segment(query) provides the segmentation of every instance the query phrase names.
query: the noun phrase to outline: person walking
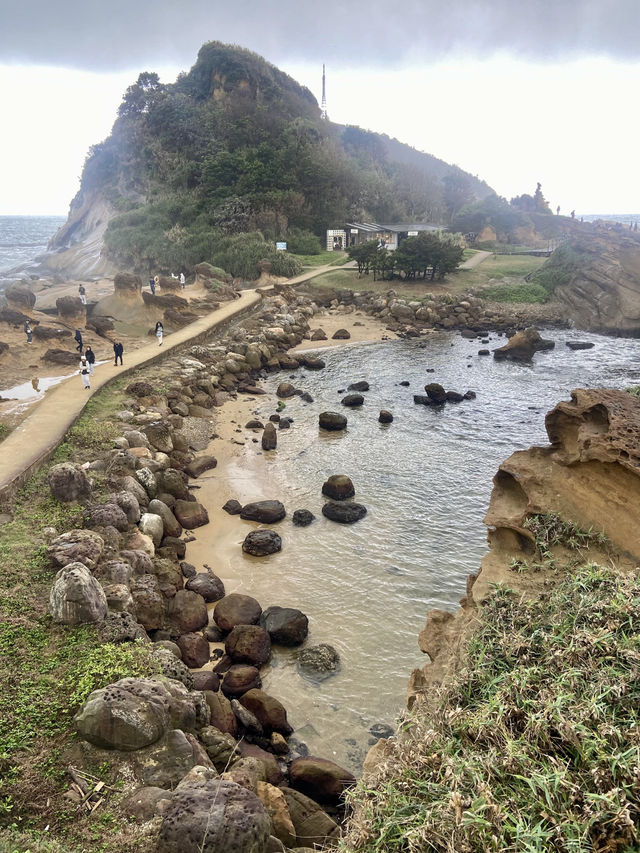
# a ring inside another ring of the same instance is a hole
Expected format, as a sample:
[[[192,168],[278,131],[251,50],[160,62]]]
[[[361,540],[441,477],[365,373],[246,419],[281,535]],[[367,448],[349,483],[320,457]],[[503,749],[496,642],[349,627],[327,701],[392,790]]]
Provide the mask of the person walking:
[[[150,277],[149,281],[149,285],[151,292],[152,295],[155,295],[155,281],[153,277]]]
[[[83,344],[82,335],[80,329],[76,329],[75,332],[74,338],[77,343],[76,350],[81,353],[83,349]]]
[[[83,285],[81,284],[80,283],[78,290],[79,296],[81,301],[83,305],[87,305],[86,295],[86,291]]]
[[[161,321],[157,321],[155,327],[155,334],[158,339],[159,346],[161,346],[163,342],[163,336],[164,332],[163,325]]]
[[[93,375],[94,373],[95,355],[90,345],[87,345],[85,352],[85,357],[89,365],[90,375]]]
[[[185,289],[186,281],[185,276],[183,272],[181,272],[179,277],[181,288],[183,291]]]
[[[83,355],[80,360],[80,365],[79,372],[81,376],[82,382],[85,389],[90,389],[90,373],[89,364],[86,358]]]
[[[32,343],[33,333],[31,326],[29,321],[27,320],[25,323],[24,327],[24,331],[26,335],[28,344]]]
[[[159,275],[156,274],[154,277],[154,284],[156,288],[158,288],[160,284],[160,280]]]
[[[114,356],[114,366],[117,366],[118,362],[118,358],[120,360],[120,364],[122,367],[123,363],[122,359],[124,348],[121,342],[118,341],[113,344]]]

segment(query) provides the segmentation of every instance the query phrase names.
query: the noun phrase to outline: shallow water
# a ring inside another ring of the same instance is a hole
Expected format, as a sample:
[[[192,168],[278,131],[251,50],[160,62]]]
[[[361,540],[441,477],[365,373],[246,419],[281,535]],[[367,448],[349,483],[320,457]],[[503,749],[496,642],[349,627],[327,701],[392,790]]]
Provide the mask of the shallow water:
[[[297,674],[293,652],[275,646],[271,666],[264,677],[264,688],[285,703],[293,726],[314,751],[357,771],[370,742],[369,727],[378,722],[392,724],[403,705],[410,670],[428,663],[417,647],[417,636],[433,606],[453,611],[464,591],[466,575],[477,570],[487,547],[483,522],[497,465],[516,450],[547,443],[544,414],[577,387],[601,386],[622,388],[640,382],[640,343],[568,331],[544,333],[557,341],[555,351],[536,354],[533,365],[519,365],[477,356],[479,341],[470,342],[450,333],[437,333],[425,341],[397,341],[322,350],[327,366],[322,372],[296,371],[293,384],[314,396],[314,404],[288,399],[283,414],[295,418],[291,430],[279,431],[277,452],[265,454],[249,438],[241,457],[199,479],[199,498],[209,507],[212,524],[198,531],[199,551],[210,554],[209,566],[225,580],[227,592],[241,591],[256,597],[264,608],[274,604],[301,608],[310,618],[309,644],[329,642],[341,653],[342,671],[320,684],[310,684]],[[264,558],[243,556],[240,542],[255,525],[236,518],[222,530],[220,507],[208,502],[207,493],[221,481],[230,495],[243,502],[276,497],[284,502],[289,516],[275,527],[283,539],[283,552]],[[368,507],[367,517],[353,525],[341,526],[322,517],[322,483],[332,473],[347,473],[355,483],[357,501]],[[475,390],[478,399],[435,409],[413,404],[413,395],[433,380],[460,392]],[[339,390],[362,378],[372,385],[360,410],[341,407]],[[349,423],[346,432],[328,433],[318,430],[318,414],[330,408],[346,413]],[[297,508],[309,508],[317,518],[309,528],[295,528],[289,518]],[[274,410],[275,397],[257,398],[255,412],[265,421]],[[574,353],[564,345],[567,339],[595,340],[595,348]],[[377,419],[380,408],[392,410],[394,423],[381,426]],[[271,392],[286,376],[279,374],[264,382]],[[492,349],[505,341],[492,335]]]

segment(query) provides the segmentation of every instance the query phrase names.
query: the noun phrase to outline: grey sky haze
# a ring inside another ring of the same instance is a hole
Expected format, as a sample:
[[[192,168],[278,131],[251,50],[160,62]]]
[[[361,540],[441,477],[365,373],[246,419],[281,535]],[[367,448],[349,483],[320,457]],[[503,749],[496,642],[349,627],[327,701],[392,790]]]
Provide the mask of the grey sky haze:
[[[603,56],[627,61],[640,58],[640,18],[638,0],[429,0],[406,0],[397,6],[384,0],[369,0],[365,3],[328,0],[321,4],[289,0],[263,0],[259,2],[216,0],[181,0],[177,2],[135,0],[0,0],[0,62],[50,65],[98,71],[173,65],[190,66],[201,43],[215,39],[248,47],[274,61],[339,61],[342,66],[357,63],[372,66],[432,62],[454,54],[481,59],[503,53],[531,61],[562,60],[585,56]]]

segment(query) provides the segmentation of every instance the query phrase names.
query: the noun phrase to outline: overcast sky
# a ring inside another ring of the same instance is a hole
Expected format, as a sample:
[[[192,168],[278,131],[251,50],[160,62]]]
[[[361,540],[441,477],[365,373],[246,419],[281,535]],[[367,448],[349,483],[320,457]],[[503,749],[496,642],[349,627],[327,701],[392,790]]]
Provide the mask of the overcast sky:
[[[166,83],[194,63],[200,44],[213,38],[253,49],[309,87],[320,101],[322,62],[327,63],[327,96],[330,119],[387,133],[478,175],[505,197],[534,190],[537,180],[554,208],[559,204],[563,212],[633,213],[640,210],[640,172],[636,169],[638,130],[635,97],[640,69],[640,4],[635,0],[447,0],[408,0],[396,5],[378,0],[316,3],[286,0],[259,2],[111,0],[0,0],[0,213],[65,213],[76,190],[87,148],[108,135],[123,93],[142,70],[156,70]]]

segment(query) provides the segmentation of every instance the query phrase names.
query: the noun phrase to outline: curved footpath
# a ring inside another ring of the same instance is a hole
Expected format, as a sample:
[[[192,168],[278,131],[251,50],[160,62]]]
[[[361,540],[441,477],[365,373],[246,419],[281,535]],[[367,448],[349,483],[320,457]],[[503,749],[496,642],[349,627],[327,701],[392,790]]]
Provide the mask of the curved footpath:
[[[46,393],[41,401],[36,404],[29,416],[0,444],[0,506],[5,505],[20,487],[53,453],[69,429],[79,417],[91,396],[113,381],[143,365],[149,364],[195,343],[234,318],[258,304],[262,297],[257,290],[242,291],[238,298],[164,338],[163,346],[158,346],[156,339],[130,354],[125,353],[125,365],[116,367],[111,361],[96,366],[89,394],[83,387],[79,375],[73,375]]]

